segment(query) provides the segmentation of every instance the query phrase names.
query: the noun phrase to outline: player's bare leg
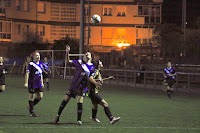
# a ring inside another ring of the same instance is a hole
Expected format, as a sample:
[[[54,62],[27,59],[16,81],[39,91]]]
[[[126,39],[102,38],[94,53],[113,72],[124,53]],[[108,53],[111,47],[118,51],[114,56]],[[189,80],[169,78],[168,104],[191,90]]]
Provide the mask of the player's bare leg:
[[[5,85],[0,85],[0,93],[4,91],[5,91]]]
[[[49,78],[47,78],[46,77],[45,82],[47,86],[47,90],[51,90],[49,88]]]
[[[171,91],[169,86],[167,86],[167,92],[168,98],[171,98]]]
[[[37,117],[34,112],[33,105],[34,107],[34,101],[35,93],[29,93],[29,103],[28,107],[29,111],[31,117]]]
[[[81,119],[83,110],[82,105],[84,97],[82,96],[78,96],[77,101],[77,123],[78,125],[82,125]]]
[[[92,113],[92,117],[90,117],[90,119],[98,123],[100,123],[100,120],[97,119],[97,114],[98,108],[98,104],[93,104]]]
[[[109,119],[111,124],[113,124],[121,119],[119,118],[121,117],[113,117],[110,110],[108,106],[108,104],[103,98],[101,102],[100,101],[100,106],[101,104],[104,108],[105,113]]]
[[[70,101],[71,97],[67,95],[66,94],[65,98],[61,103],[56,117],[55,122],[56,123],[58,123],[59,122],[60,116],[67,103]]]

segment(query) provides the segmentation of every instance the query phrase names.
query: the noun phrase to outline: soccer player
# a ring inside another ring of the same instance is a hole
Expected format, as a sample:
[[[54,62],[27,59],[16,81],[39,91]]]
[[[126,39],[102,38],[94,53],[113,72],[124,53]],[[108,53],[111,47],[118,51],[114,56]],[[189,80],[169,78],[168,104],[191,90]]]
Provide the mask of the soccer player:
[[[24,64],[23,63],[22,74],[26,74],[26,72],[28,68],[28,66],[30,62],[30,57],[28,56],[27,55],[26,60]]]
[[[96,86],[93,82],[89,82],[88,89],[89,87],[89,96],[91,100],[93,105],[92,112],[92,117],[89,118],[94,121],[99,123],[101,121],[97,119],[97,116],[98,104],[102,105],[104,108],[105,113],[108,118],[109,119],[111,124],[113,124],[121,119],[119,118],[121,117],[116,117],[116,118],[112,116],[111,112],[108,106],[108,104],[105,100],[100,97],[98,93],[99,93],[99,87]],[[100,72],[100,68],[104,67],[103,66],[102,62],[99,60],[94,61],[93,63],[95,67],[95,71],[90,77],[90,79],[92,79],[99,80],[101,83],[102,77]],[[94,80],[91,80],[92,81]]]
[[[168,67],[164,69],[163,74],[166,81],[167,90],[167,94],[169,98],[171,98],[171,94],[173,94],[173,85],[175,81],[175,77],[176,73],[174,69],[171,65],[171,62],[168,62],[167,66]]]
[[[95,70],[94,66],[91,62],[92,57],[90,52],[87,52],[84,56],[82,60],[69,60],[69,55],[68,57],[68,61],[74,65],[76,69],[69,89],[67,93],[66,94],[65,98],[60,105],[55,121],[55,123],[58,123],[60,118],[60,116],[63,110],[69,101],[70,101],[71,97],[75,98],[78,94],[77,101],[77,123],[78,125],[82,125],[81,117],[82,115],[82,110],[83,96],[83,89],[87,87],[87,83],[90,76],[94,71]],[[101,86],[101,83],[97,83],[96,81],[92,81],[94,82],[96,86]],[[70,47],[67,47],[68,52],[70,51]]]
[[[49,79],[51,71],[49,67],[49,63],[48,62],[47,57],[44,57],[43,68],[43,79],[47,86],[47,90],[51,90],[49,88]]]
[[[2,56],[1,58],[0,56],[0,93],[4,91],[5,91],[5,75],[7,72],[7,68],[4,64],[3,61],[4,61]]]
[[[29,92],[29,105],[27,106],[31,117],[37,117],[34,111],[33,107],[42,99],[43,95],[42,88],[44,87],[43,80],[42,71],[43,73],[43,65],[41,61],[40,63],[40,54],[37,52],[32,53],[33,61],[29,63],[27,71],[25,77],[25,82],[24,86],[28,88]],[[37,98],[35,98],[35,94],[37,94]]]

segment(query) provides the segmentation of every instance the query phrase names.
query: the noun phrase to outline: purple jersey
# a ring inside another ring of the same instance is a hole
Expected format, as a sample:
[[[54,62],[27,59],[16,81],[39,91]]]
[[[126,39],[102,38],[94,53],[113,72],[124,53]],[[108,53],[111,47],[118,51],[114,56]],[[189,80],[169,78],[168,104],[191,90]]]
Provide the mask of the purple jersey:
[[[28,88],[42,88],[41,77],[43,70],[43,63],[39,62],[38,64],[34,62],[30,62],[28,66],[28,67],[27,71],[31,72],[29,74],[28,84]]]
[[[87,82],[91,74],[94,73],[95,69],[94,65],[91,63],[85,63],[81,60],[75,60],[72,62],[76,68],[73,79],[72,78],[72,83],[71,83],[69,91],[70,90],[74,90],[78,89],[82,90],[87,86]]]
[[[170,76],[167,74],[175,74],[176,73],[173,67],[169,67],[171,68],[166,68],[164,69],[164,73],[167,77],[167,79],[175,79],[175,76]]]
[[[43,67],[46,72],[49,72],[49,63],[43,63]]]

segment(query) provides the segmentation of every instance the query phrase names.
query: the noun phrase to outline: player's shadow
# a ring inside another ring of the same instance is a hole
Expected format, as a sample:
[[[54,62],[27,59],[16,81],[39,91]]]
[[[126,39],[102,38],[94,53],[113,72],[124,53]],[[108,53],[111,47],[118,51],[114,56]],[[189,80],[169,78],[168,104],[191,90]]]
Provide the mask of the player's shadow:
[[[35,125],[39,124],[38,125],[42,124],[47,125],[63,125],[61,126],[66,125],[77,125],[77,123],[70,123],[72,122],[66,123],[60,123],[50,122],[47,122],[43,123],[26,123],[29,124],[33,125],[31,124]],[[90,125],[92,123],[90,122],[84,122],[85,125]]]
[[[27,115],[12,115],[4,114],[0,114],[0,117],[25,117]]]

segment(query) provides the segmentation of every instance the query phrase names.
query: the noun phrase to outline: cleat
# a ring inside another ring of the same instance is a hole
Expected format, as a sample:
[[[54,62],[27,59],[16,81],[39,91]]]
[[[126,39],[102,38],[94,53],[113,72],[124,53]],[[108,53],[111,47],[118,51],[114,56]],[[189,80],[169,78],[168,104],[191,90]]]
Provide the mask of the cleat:
[[[121,117],[117,117],[116,119],[115,117],[109,122],[112,124],[116,123],[115,122],[119,121]]]
[[[35,113],[34,112],[30,114],[30,117],[37,117]]]
[[[78,125],[82,126],[82,122],[81,121],[77,121],[77,125]]]
[[[55,120],[55,123],[58,123],[59,121],[60,116],[58,114]]]
[[[92,120],[97,123],[101,123],[99,122],[101,121],[96,118],[94,118],[90,117],[90,120]]]

